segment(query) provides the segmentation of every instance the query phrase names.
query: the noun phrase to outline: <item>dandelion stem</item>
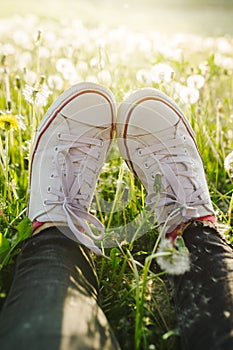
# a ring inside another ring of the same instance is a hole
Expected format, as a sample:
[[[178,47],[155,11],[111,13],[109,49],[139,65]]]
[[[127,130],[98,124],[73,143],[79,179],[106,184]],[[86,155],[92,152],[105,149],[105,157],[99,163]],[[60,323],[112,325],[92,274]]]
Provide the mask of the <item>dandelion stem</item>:
[[[20,160],[21,172],[24,173],[24,156],[23,149],[22,134],[22,130],[20,127],[18,132],[19,140],[19,144]],[[19,85],[18,92],[17,101],[18,101],[17,105],[18,111],[18,115],[21,116],[22,112],[22,96],[20,86],[20,81],[18,77],[18,87]]]
[[[115,196],[114,200],[110,214],[108,222],[106,229],[108,230],[110,227],[112,220],[115,208],[118,201],[118,198],[120,190],[122,185],[122,181],[124,173],[124,167],[122,166],[121,165],[118,178],[117,183],[117,187]]]
[[[9,184],[9,132],[7,129],[5,132],[5,152],[4,150],[5,156],[4,162],[5,168],[5,172],[4,170],[5,175],[5,179],[4,194],[4,198],[6,201],[7,197],[10,197]]]
[[[233,193],[232,193],[230,202],[228,212],[228,223],[227,223],[230,228],[232,216],[233,204]]]
[[[6,109],[9,113],[11,110],[11,97],[10,88],[9,77],[7,69],[5,67],[4,72],[4,81],[5,85],[6,99]]]

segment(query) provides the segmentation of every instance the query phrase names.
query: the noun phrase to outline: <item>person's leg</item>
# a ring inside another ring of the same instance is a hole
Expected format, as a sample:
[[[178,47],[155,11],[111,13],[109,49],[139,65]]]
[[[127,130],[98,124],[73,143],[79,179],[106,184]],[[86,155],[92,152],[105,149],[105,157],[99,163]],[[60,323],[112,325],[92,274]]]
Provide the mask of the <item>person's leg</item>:
[[[177,312],[182,345],[182,349],[193,350],[232,350],[233,346],[233,254],[232,247],[226,243],[220,235],[213,228],[205,227],[200,222],[196,222],[188,227],[183,233],[183,237],[191,255],[191,269],[183,275],[174,277],[173,281],[175,304]]]
[[[104,234],[104,228],[101,222],[88,211],[92,200],[97,180],[112,142],[115,119],[115,103],[112,93],[105,87],[91,83],[80,83],[65,91],[49,108],[39,126],[35,138],[31,158],[28,215],[33,223],[33,235],[26,243],[19,257],[13,284],[2,313],[0,330],[1,334],[1,348],[12,350],[19,349],[43,349],[47,350],[70,349],[80,350],[91,349],[114,349],[118,347],[112,335],[108,324],[98,303],[96,278],[87,253],[81,245],[98,254],[102,253],[94,241],[102,239]],[[94,234],[88,223],[94,225],[99,232],[99,235]]]
[[[0,321],[0,337],[1,349],[8,350],[23,349],[42,350],[65,350],[106,349],[110,350],[119,348],[105,316],[99,304],[98,297],[98,285],[89,251],[68,238],[55,227],[44,230],[27,240],[17,260],[17,265],[12,286],[2,311]]]
[[[152,88],[147,88],[135,92],[122,103],[119,110],[116,127],[117,131],[119,148],[128,165],[143,184],[147,192],[146,203],[153,208],[157,223],[161,240],[159,250],[162,254],[157,259],[162,269],[171,275],[182,275],[174,278],[174,285],[177,309],[182,342],[182,349],[189,350],[199,349],[224,350],[233,349],[233,256],[232,249],[220,237],[215,228],[216,222],[201,157],[197,147],[194,133],[188,121],[176,103],[162,92]],[[182,234],[187,247],[183,245]],[[192,260],[189,265],[189,255]]]

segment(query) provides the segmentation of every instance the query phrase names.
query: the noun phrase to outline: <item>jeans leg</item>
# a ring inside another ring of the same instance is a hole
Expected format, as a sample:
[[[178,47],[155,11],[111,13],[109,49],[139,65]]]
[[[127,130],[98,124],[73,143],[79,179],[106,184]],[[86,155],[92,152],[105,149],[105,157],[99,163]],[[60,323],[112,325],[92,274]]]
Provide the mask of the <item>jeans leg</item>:
[[[194,223],[185,230],[183,236],[187,246],[191,254],[191,270],[183,275],[174,278],[174,283],[175,301],[181,334],[182,349],[187,350],[233,350],[233,254],[232,247],[228,245],[214,229],[208,227],[204,227],[202,223]]]
[[[27,349],[36,350],[77,350],[95,349],[113,350],[119,348],[105,316],[98,303],[98,284],[92,263],[88,251],[69,239],[54,227],[45,230],[35,236],[29,238],[24,245],[22,251],[18,257],[15,275],[10,291],[2,311],[0,321],[0,341],[2,350],[23,350]]]

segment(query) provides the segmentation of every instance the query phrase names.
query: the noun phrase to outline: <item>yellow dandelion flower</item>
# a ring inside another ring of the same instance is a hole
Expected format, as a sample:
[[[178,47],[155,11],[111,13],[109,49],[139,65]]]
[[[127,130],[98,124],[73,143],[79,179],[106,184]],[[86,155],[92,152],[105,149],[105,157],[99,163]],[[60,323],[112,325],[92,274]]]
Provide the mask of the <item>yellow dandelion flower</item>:
[[[17,129],[19,128],[19,121],[16,115],[10,114],[3,114],[1,115],[0,116],[0,128],[4,130]]]

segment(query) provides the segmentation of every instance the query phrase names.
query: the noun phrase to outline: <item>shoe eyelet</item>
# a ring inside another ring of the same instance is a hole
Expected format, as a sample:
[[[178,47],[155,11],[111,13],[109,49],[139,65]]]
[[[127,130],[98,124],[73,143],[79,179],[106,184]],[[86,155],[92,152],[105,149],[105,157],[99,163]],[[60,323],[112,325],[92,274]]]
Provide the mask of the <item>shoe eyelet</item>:
[[[54,149],[55,152],[58,152],[58,147],[57,145]]]
[[[98,146],[102,148],[104,144],[103,140],[101,138],[98,143]]]
[[[47,191],[49,194],[51,191],[51,186],[48,186]]]
[[[152,180],[155,180],[155,174],[153,172],[151,175]]]
[[[138,156],[142,156],[142,149],[139,149],[137,150]]]
[[[61,133],[59,131],[57,134],[57,138],[60,139],[61,139]]]
[[[50,176],[51,180],[52,179],[54,178],[54,174],[52,173]]]
[[[145,161],[144,166],[147,170],[149,167],[148,163],[146,162]]]

